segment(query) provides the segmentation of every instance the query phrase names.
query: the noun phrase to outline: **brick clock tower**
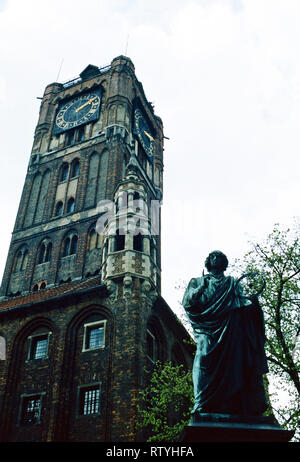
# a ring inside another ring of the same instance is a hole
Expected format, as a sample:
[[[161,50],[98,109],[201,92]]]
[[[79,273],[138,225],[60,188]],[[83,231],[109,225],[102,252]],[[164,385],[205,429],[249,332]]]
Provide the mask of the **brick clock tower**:
[[[0,335],[6,343],[6,357],[0,361],[0,441],[135,441],[143,438],[135,429],[137,392],[144,387],[147,379],[146,369],[151,369],[156,360],[170,360],[191,367],[191,349],[182,341],[189,336],[160,294],[161,286],[160,204],[163,190],[163,127],[161,119],[154,114],[153,106],[147,100],[141,83],[137,80],[133,64],[129,58],[120,55],[104,68],[88,65],[77,78],[64,84],[54,83],[47,86],[43,97],[24,186],[13,232],[1,288],[0,309]]]

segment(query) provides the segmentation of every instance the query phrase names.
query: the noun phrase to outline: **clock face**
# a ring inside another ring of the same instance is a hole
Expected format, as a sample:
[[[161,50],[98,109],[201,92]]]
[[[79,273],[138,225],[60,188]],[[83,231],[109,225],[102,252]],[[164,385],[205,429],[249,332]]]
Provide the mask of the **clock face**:
[[[58,134],[64,131],[74,128],[78,126],[97,119],[99,115],[100,104],[101,100],[99,91],[95,91],[81,95],[63,104],[60,108],[55,120],[54,130],[54,134]]]
[[[152,162],[153,160],[154,142],[155,141],[151,133],[151,131],[142,113],[139,109],[136,109],[134,114],[134,118],[135,130],[142,145],[148,157]]]

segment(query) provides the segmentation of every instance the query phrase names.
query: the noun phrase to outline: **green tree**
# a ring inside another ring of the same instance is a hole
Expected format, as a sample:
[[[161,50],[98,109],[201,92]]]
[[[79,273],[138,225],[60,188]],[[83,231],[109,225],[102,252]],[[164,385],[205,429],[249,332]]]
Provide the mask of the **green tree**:
[[[152,442],[156,441],[163,442],[172,442],[176,441],[185,425],[187,425],[190,419],[190,414],[193,404],[193,389],[191,372],[185,370],[182,365],[174,365],[170,362],[164,363],[157,361],[148,384],[139,394],[137,428],[142,430],[147,436],[147,441]]]
[[[269,382],[276,385],[276,392],[269,395],[273,409],[281,425],[286,428],[299,428],[300,418],[300,346],[299,342],[300,332],[300,243],[297,231],[281,229],[279,225],[275,225],[274,229],[264,242],[252,245],[252,249],[246,254],[241,265],[243,272],[259,272],[265,280],[266,286],[260,297],[260,302],[264,312],[266,331],[266,342],[265,347],[270,371]],[[284,400],[280,396],[287,396]]]

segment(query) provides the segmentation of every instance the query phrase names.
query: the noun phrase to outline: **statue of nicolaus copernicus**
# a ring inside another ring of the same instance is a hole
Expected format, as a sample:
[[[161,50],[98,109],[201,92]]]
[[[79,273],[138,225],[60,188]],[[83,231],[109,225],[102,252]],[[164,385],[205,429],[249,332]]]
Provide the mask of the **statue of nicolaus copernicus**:
[[[246,298],[238,281],[231,276],[225,276],[224,272],[229,264],[227,258],[221,251],[215,251],[210,253],[205,262],[206,267],[209,273],[199,278],[192,278],[185,292],[182,303],[193,328],[197,347],[193,367],[194,403],[193,413],[207,413],[253,415],[262,415],[267,407],[262,375],[268,371],[264,345],[265,338],[263,314],[257,297]]]

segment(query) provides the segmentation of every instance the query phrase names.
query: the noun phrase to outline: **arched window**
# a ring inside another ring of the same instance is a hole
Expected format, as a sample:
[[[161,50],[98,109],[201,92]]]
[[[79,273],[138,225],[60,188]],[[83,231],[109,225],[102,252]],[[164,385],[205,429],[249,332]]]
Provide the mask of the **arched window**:
[[[92,229],[89,236],[89,245],[88,250],[92,250],[96,248],[97,246],[97,236],[98,236],[95,230],[93,229]]]
[[[88,242],[88,250],[90,251],[94,249],[102,247],[101,246],[101,240],[99,235],[95,229],[93,227],[89,233]]]
[[[40,264],[48,262],[51,260],[52,247],[52,243],[48,240],[47,239],[43,241],[40,247],[38,254],[38,264]]]
[[[158,360],[163,361],[167,359],[168,352],[167,345],[166,337],[161,323],[159,319],[155,316],[150,316],[152,317],[148,320],[146,333],[146,355],[148,360],[153,364]]]
[[[26,227],[31,226],[34,220],[34,216],[36,211],[36,207],[40,193],[42,178],[42,176],[39,172],[34,178],[31,189],[30,196],[26,205],[27,208],[24,223],[24,227]]]
[[[78,241],[78,237],[76,234],[72,233],[71,233],[64,239],[62,249],[62,257],[70,256],[71,255],[76,254]]]
[[[87,208],[92,207],[95,205],[97,186],[97,181],[99,173],[100,159],[100,157],[98,153],[93,153],[90,158],[89,161],[88,179],[87,184],[85,199],[85,207]]]
[[[17,251],[19,252],[17,253],[15,258],[14,267],[13,271],[15,272],[20,271],[21,268],[23,255],[21,251]]]
[[[34,223],[38,223],[42,222],[46,202],[48,195],[48,190],[50,178],[50,172],[48,169],[44,174],[42,180],[39,197],[38,199],[36,211],[34,218]]]
[[[70,178],[74,178],[78,177],[79,173],[79,171],[80,163],[78,159],[76,159],[72,162],[71,169],[71,173]]]
[[[52,244],[53,243],[49,242],[46,248],[45,261],[45,262],[49,262],[51,260],[52,248]]]
[[[71,242],[69,237],[68,237],[64,240],[63,245],[63,249],[62,256],[64,257],[70,255],[70,244]]]
[[[72,197],[68,200],[67,205],[67,213],[73,213],[75,208],[75,199]]]
[[[16,254],[14,261],[13,268],[13,272],[24,271],[26,268],[28,261],[28,250],[26,246],[24,246],[20,248]]]
[[[63,203],[64,202],[60,201],[56,204],[55,212],[55,216],[61,216],[63,213]]]
[[[146,338],[146,353],[149,360],[153,363],[155,363],[157,359],[157,341],[155,336],[153,332],[149,329],[147,329]]]
[[[26,249],[23,255],[23,259],[21,267],[21,270],[25,270],[27,266],[28,260],[28,250]]]
[[[46,288],[46,283],[44,282],[42,282],[40,286],[40,288],[41,290]]]
[[[68,176],[69,169],[69,165],[66,163],[65,162],[62,166],[60,174],[60,182],[63,182],[67,180]]]
[[[74,235],[71,240],[70,251],[70,255],[72,255],[76,253],[77,249],[78,237],[75,235]]]

